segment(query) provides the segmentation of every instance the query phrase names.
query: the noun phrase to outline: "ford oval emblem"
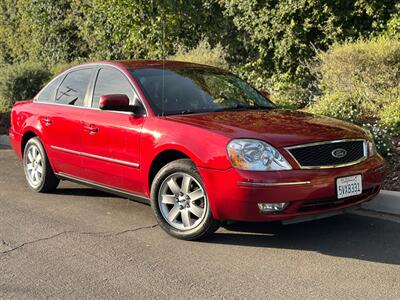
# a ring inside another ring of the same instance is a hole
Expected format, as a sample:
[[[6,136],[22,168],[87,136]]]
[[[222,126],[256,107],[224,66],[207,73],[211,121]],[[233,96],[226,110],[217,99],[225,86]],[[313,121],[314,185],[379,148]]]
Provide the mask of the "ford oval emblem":
[[[347,155],[347,151],[346,150],[341,148],[336,148],[338,149],[333,150],[331,153],[333,157],[338,158],[342,158],[346,156]]]

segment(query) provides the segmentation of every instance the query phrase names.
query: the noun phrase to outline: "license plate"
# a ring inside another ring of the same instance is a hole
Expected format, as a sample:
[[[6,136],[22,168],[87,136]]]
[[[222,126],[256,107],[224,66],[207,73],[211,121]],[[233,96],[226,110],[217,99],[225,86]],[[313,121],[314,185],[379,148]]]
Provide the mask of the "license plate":
[[[338,178],[336,179],[337,197],[338,199],[342,199],[345,198],[362,194],[362,176],[360,175],[353,175],[355,176],[350,176]]]

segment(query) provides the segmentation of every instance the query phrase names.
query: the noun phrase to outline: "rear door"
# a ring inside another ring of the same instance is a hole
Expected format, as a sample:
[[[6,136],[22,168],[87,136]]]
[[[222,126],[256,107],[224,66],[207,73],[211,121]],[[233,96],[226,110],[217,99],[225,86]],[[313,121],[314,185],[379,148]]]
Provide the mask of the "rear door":
[[[145,113],[139,117],[127,112],[109,111],[99,110],[99,100],[102,95],[117,94],[124,94],[129,97],[131,105],[141,105],[141,102],[130,81],[124,73],[114,67],[102,66],[97,72],[96,80],[93,88],[92,99],[92,109],[88,110],[83,122],[82,155],[84,165],[87,179],[106,186],[115,188],[134,193],[142,194],[144,190],[140,183],[140,167],[139,163],[140,153],[140,138],[141,132],[145,118]]]
[[[81,178],[83,175],[82,160],[80,155],[83,126],[82,121],[85,114],[85,98],[87,97],[88,87],[93,74],[94,68],[81,68],[83,69],[72,70],[64,76],[59,79],[59,83],[53,95],[54,101],[49,102],[47,109],[43,109],[43,113],[40,117],[50,158],[55,172],[70,175]],[[41,93],[38,97],[38,104],[43,98]]]

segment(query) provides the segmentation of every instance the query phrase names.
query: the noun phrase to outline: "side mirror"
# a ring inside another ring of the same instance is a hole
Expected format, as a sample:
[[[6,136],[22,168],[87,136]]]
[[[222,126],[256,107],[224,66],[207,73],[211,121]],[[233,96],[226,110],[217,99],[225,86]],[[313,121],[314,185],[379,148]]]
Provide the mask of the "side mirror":
[[[121,94],[113,94],[111,95],[105,95],[101,96],[99,104],[99,108],[102,110],[125,111],[132,111],[132,107],[129,104],[129,99],[127,95]]]

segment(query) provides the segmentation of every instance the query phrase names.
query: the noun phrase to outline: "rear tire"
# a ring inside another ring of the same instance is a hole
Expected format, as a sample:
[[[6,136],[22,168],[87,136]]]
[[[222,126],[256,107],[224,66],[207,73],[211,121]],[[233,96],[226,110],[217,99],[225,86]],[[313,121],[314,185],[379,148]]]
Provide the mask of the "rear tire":
[[[161,228],[170,235],[176,238],[186,240],[198,240],[207,237],[216,231],[221,224],[213,218],[209,202],[205,188],[200,175],[194,163],[189,159],[180,159],[169,163],[162,168],[157,174],[154,179],[151,188],[151,205],[156,218]]]
[[[32,190],[36,192],[45,193],[54,191],[57,187],[60,181],[55,175],[52,169],[48,159],[47,155],[41,142],[38,137],[32,137],[27,143],[24,150],[23,161],[24,169],[26,178],[28,185]]]

